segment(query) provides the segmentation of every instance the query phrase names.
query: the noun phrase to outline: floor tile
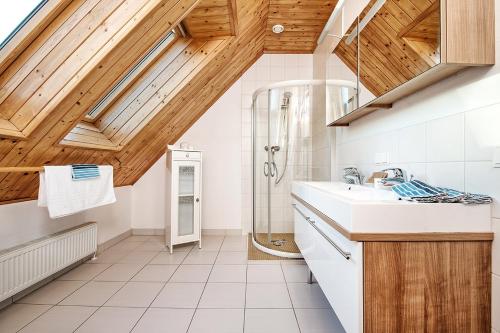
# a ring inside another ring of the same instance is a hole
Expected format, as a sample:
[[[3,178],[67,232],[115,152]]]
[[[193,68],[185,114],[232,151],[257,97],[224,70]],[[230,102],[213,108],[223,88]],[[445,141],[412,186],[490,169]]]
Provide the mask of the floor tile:
[[[164,285],[163,283],[155,282],[129,282],[108,300],[103,306],[129,307],[149,307]]]
[[[181,265],[173,275],[170,281],[173,282],[207,282],[212,266],[210,265]]]
[[[0,332],[5,333],[12,333],[16,332],[48,310],[50,309],[51,305],[43,305],[21,304],[13,304],[0,311]]]
[[[134,275],[142,269],[143,265],[139,264],[114,264],[100,274],[95,277],[94,280],[99,281],[127,281],[131,279]]]
[[[158,253],[159,252],[147,251],[133,251],[123,257],[119,260],[119,263],[126,264],[144,264],[144,265],[150,262]]]
[[[132,242],[144,242],[150,239],[153,236],[145,235],[133,235],[128,237],[122,241],[121,242],[121,243]]]
[[[41,304],[50,304],[54,305],[60,302],[66,297],[85,284],[85,281],[53,281],[38,289],[26,296],[19,300],[18,303]]]
[[[242,236],[226,236],[221,247],[221,251],[244,251],[242,252],[248,251],[248,237],[244,235]]]
[[[245,283],[208,283],[205,288],[199,304],[199,308],[216,308],[220,309],[227,308],[245,308]]]
[[[134,251],[152,251],[156,252],[161,251],[167,251],[167,248],[164,243],[156,242],[151,242],[147,241],[147,242],[142,243],[137,247],[136,247]]]
[[[247,276],[247,281],[250,283],[281,283],[285,282],[281,267],[280,265],[248,265]]]
[[[149,264],[156,264],[173,265],[177,265],[182,263],[182,262],[188,254],[190,252],[174,252],[172,255],[168,252],[160,252],[151,260]]]
[[[246,308],[292,308],[292,304],[289,295],[286,284],[280,284],[274,283],[268,284],[258,283],[256,284],[250,283],[247,285],[246,296]]]
[[[60,305],[69,305],[92,306],[101,306],[124,285],[124,282],[109,282],[91,281],[76,291],[61,302]]]
[[[94,264],[83,264],[73,269],[59,278],[57,280],[75,280],[86,281],[91,280],[110,266],[112,264],[102,264],[96,263]]]
[[[194,313],[194,309],[171,309],[149,308],[137,324],[132,332],[135,333],[186,333]]]
[[[345,331],[337,317],[334,312],[330,309],[296,309],[295,311],[300,329],[302,333],[345,333]]]
[[[205,285],[204,283],[167,283],[163,289],[156,298],[151,306],[154,307],[177,308],[191,308],[193,309],[197,307]]]
[[[247,265],[215,265],[213,268],[208,281],[211,282],[246,282],[246,275]]]
[[[300,333],[299,328],[294,313],[293,309],[247,309],[245,313],[245,333],[265,333],[269,332],[276,333]]]
[[[195,246],[198,247],[197,241],[196,243],[190,243],[175,245],[173,247],[173,252],[188,252],[192,250]],[[169,251],[168,247],[167,250],[168,251]]]
[[[117,251],[112,251],[108,250],[98,255],[97,259],[87,261],[88,264],[98,264],[105,263],[112,264],[116,263],[123,257],[128,253]]]
[[[208,235],[210,236],[202,236],[202,247],[200,250],[196,245],[193,249],[193,251],[214,251],[218,252],[220,249],[222,245],[224,238],[224,236]]]
[[[289,291],[292,302],[294,308],[331,308],[327,300],[318,284],[296,283],[289,283],[288,286]]]
[[[239,251],[241,252],[219,252],[218,256],[216,260],[216,265],[221,264],[247,264],[248,253],[247,252],[243,252]]]
[[[176,270],[179,265],[146,265],[143,269],[136,274],[132,279],[132,281],[153,282],[167,282]]]
[[[143,243],[137,242],[127,242],[123,241],[116,244],[105,251],[106,252],[120,252],[125,254],[130,252],[134,250]]]
[[[185,259],[183,263],[184,265],[189,264],[189,265],[194,264],[203,264],[207,265],[207,264],[211,265],[214,264],[217,256],[218,252],[214,251],[191,251]]]
[[[188,333],[243,333],[244,313],[244,309],[197,309],[194,315],[193,320],[190,326]]]
[[[281,265],[281,261],[279,260],[248,260],[248,264],[251,265]]]
[[[76,329],[95,312],[99,308],[95,307],[65,306],[55,306],[32,322],[21,330],[20,333],[59,333],[72,332]]]
[[[115,333],[130,332],[145,311],[147,309],[139,308],[124,308],[102,307],[93,314],[76,332],[81,333],[108,333],[112,332]]]
[[[286,282],[291,283],[307,283],[309,275],[308,265],[282,265],[282,268]]]

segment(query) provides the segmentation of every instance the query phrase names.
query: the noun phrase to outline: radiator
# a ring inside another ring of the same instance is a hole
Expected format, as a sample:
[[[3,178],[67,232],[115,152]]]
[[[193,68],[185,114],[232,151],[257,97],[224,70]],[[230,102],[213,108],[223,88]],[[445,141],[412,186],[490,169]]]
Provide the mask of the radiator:
[[[97,248],[97,223],[88,223],[82,226],[55,234],[55,235],[35,241],[23,246],[19,246],[12,249],[0,252],[0,302],[48,277],[70,265],[94,253]]]

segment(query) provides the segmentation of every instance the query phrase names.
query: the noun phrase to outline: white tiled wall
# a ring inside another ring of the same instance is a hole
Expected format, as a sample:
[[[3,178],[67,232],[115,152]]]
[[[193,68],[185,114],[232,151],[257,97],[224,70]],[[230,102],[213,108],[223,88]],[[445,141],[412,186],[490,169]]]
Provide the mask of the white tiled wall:
[[[445,186],[472,192],[488,194],[496,198],[492,210],[492,223],[497,240],[494,241],[493,262],[493,328],[500,332],[500,170],[492,167],[493,149],[500,146],[500,59],[498,49],[500,45],[499,20],[497,19],[497,65],[492,67],[467,69],[441,82],[431,86],[398,102],[389,110],[378,111],[353,123],[347,128],[337,128],[336,133],[336,156],[335,163],[338,177],[342,168],[353,165],[359,167],[365,175],[370,175],[373,171],[392,166],[401,167],[417,178],[435,185]],[[387,153],[387,163],[380,165],[375,164],[375,153]],[[496,0],[497,18],[499,17],[500,0]]]

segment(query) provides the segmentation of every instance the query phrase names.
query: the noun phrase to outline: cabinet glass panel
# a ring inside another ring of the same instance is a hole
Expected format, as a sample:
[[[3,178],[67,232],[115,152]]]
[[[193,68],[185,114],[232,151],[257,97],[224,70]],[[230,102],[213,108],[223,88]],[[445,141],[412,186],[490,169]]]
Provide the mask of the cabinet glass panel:
[[[195,170],[195,166],[179,166],[179,191],[178,226],[178,236],[190,235],[194,233],[194,192]]]

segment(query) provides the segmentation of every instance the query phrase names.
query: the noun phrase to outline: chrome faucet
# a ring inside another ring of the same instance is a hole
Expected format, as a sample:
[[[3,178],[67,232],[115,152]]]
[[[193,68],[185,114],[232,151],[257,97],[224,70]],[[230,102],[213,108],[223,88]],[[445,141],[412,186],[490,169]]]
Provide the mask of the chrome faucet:
[[[347,167],[349,168],[344,168],[344,173],[343,178],[345,183],[350,184],[362,185],[363,178],[357,168],[353,167]]]
[[[394,182],[402,182],[400,183],[406,182],[407,179],[406,174],[404,170],[400,168],[388,168],[381,171],[384,172],[392,172],[393,175],[388,175],[388,178],[386,178],[382,181],[387,182],[391,181]]]

